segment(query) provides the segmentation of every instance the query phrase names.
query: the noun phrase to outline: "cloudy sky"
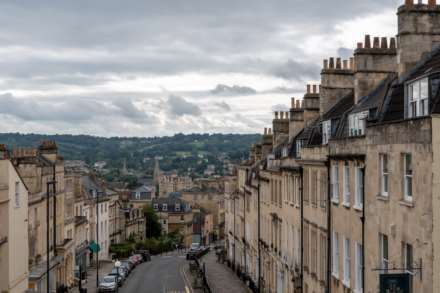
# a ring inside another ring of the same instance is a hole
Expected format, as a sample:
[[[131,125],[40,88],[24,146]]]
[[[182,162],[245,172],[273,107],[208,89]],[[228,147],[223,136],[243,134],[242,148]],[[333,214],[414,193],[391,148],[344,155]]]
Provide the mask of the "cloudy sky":
[[[89,134],[104,136],[156,136],[197,132],[248,133],[261,132],[262,128],[270,124],[273,110],[287,108],[291,96],[302,97],[306,83],[318,82],[322,58],[340,55],[348,57],[355,45],[367,33],[379,36],[393,36],[396,32],[396,8],[404,0],[330,0],[74,0],[3,0],[0,5],[0,132],[16,132]]]

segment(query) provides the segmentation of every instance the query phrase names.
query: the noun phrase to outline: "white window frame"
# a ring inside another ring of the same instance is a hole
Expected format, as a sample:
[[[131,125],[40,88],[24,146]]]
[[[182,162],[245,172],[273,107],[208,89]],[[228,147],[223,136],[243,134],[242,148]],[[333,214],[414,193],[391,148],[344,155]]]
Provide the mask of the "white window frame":
[[[355,271],[356,275],[355,286],[355,290],[353,290],[357,293],[362,293],[363,291],[363,258],[362,254],[363,254],[362,248],[362,244],[358,242],[356,242],[355,256]]]
[[[408,84],[407,89],[407,117],[412,118],[421,117],[429,115],[429,79],[426,77],[421,79],[414,81]]]
[[[298,140],[300,139],[296,140],[296,157],[299,158],[300,158],[300,152],[302,148],[303,144],[302,140]]]
[[[413,183],[413,159],[411,154],[410,153],[407,153],[403,154],[403,173],[404,179],[403,177],[404,183],[403,182],[404,188],[404,197],[405,201],[412,202],[413,200],[413,192],[414,188]],[[408,170],[408,158],[410,158],[410,169],[412,170]]]
[[[331,120],[327,120],[322,122],[322,144],[324,145],[328,144],[329,140],[331,137]]]
[[[360,136],[365,135],[366,124],[366,120],[368,116],[368,111],[364,111],[358,113],[350,114],[348,118],[349,122],[349,136],[353,137],[356,136]]]
[[[350,166],[348,162],[345,162],[344,167],[344,174],[343,178],[344,182],[343,198],[343,202],[344,206],[349,207],[350,205]]]
[[[355,186],[355,202],[354,207],[357,209],[362,210],[363,208],[363,200],[365,195],[364,192],[363,188],[364,184],[364,179],[361,172],[365,172],[364,168],[358,166],[357,168],[356,166]]]
[[[332,192],[331,196],[332,200],[334,203],[338,203],[339,201],[339,167],[337,163],[333,163],[331,168],[332,174],[331,178]]]
[[[176,203],[175,208],[176,211],[180,211],[181,209],[180,203]]]
[[[332,274],[335,278],[339,279],[339,240],[338,233],[334,231],[333,230],[332,239]]]
[[[158,209],[158,204],[157,203],[153,205],[153,209],[157,211]]]
[[[389,195],[389,158],[388,154],[384,153],[380,154],[380,192],[381,196],[388,197]]]
[[[350,239],[345,237],[344,240],[344,276],[343,281],[344,285],[348,288],[350,288],[350,284],[351,260],[350,241]]]
[[[412,245],[404,242],[402,248],[402,257],[403,267],[406,273],[412,275],[414,274],[412,270],[413,266],[413,264],[412,262],[414,258],[414,250]],[[412,259],[408,260],[408,255],[410,250],[411,252],[411,258]]]
[[[18,208],[20,207],[20,183],[21,182],[17,181],[16,180],[14,188],[15,187],[14,191],[15,195],[15,207]]]
[[[388,236],[384,234],[380,233],[379,234],[379,244],[380,252],[379,250],[380,262],[380,267],[383,271],[387,272],[388,271],[389,263],[389,243]]]

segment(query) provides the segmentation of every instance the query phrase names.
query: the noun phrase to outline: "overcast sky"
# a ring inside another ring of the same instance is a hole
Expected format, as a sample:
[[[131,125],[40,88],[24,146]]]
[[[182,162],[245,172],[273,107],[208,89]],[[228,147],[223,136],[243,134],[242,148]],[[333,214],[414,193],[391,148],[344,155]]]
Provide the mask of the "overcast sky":
[[[377,36],[395,36],[397,28],[396,8],[403,1],[395,0],[201,0],[31,0],[3,0],[0,4],[0,132],[16,132],[89,134],[103,136],[160,136],[180,133],[248,133],[261,132],[262,128],[270,125],[273,109],[287,109],[291,96],[301,97],[307,83],[317,82],[323,58],[340,55],[347,58],[358,41],[362,41],[365,33]]]

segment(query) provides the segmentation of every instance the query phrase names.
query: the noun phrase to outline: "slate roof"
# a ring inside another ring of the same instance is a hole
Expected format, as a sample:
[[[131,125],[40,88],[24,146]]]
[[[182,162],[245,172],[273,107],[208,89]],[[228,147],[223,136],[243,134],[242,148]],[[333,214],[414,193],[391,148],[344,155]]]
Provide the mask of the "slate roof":
[[[161,212],[190,212],[191,208],[190,204],[180,198],[174,197],[164,197],[162,198],[156,198],[152,200],[153,208],[156,204],[157,206],[157,210]],[[180,204],[180,209],[176,209],[176,204]],[[165,203],[167,208],[165,210],[164,207]]]

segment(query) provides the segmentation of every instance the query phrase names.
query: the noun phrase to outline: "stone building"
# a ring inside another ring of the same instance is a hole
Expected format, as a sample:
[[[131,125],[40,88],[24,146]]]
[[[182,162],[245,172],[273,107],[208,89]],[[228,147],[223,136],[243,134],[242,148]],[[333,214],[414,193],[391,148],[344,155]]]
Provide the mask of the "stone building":
[[[286,114],[276,114],[272,125],[273,131],[266,130],[262,140],[251,148],[249,160],[238,168],[238,187],[225,198],[228,259],[234,268],[264,292],[377,292],[389,289],[385,285],[392,283],[402,288],[403,292],[440,292],[440,280],[435,274],[439,269],[439,212],[440,202],[435,193],[439,186],[438,139],[440,88],[440,50],[438,46],[440,26],[440,6],[433,0],[423,4],[407,0],[398,10],[398,38],[373,37],[366,36],[363,43],[358,43],[352,59],[331,58],[323,61],[320,90],[310,85],[301,103],[294,100],[286,123]],[[248,263],[257,269],[247,269]]]
[[[25,184],[11,162],[5,146],[0,146],[0,244],[0,292],[21,293],[28,289],[28,279],[29,275],[28,264],[28,239],[28,192]]]

